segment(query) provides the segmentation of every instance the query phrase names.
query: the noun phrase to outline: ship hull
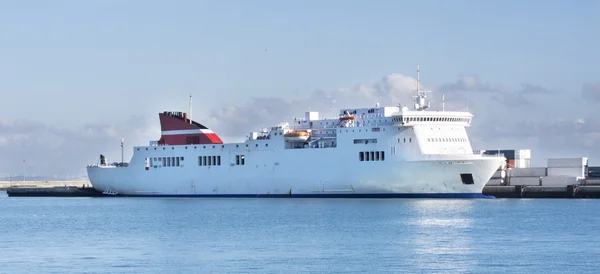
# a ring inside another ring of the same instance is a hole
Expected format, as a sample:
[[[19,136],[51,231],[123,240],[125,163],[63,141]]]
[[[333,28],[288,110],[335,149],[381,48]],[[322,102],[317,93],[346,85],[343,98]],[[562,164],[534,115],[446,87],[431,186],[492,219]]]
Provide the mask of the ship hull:
[[[319,163],[320,169],[297,166],[289,168],[279,166],[254,165],[243,170],[237,170],[233,167],[209,167],[204,170],[195,172],[186,172],[186,167],[181,168],[152,170],[134,169],[130,167],[88,167],[88,175],[92,184],[97,190],[115,193],[120,196],[159,197],[211,197],[234,198],[248,197],[265,198],[483,198],[482,189],[504,159],[494,158],[472,157],[473,158],[412,161],[402,161],[372,162],[368,165],[349,167],[335,163]],[[466,184],[460,174],[472,174],[472,184]],[[310,170],[322,170],[317,174],[311,174]]]

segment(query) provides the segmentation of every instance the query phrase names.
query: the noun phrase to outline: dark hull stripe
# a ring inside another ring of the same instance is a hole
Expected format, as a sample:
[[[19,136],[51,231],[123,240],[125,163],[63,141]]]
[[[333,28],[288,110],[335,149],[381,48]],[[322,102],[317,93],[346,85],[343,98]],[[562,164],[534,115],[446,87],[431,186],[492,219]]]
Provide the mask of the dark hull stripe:
[[[496,198],[493,196],[486,196],[480,193],[396,193],[391,194],[384,193],[386,194],[291,194],[293,195],[285,194],[147,194],[127,195],[119,194],[113,196],[124,197],[155,197],[200,198],[492,198]]]

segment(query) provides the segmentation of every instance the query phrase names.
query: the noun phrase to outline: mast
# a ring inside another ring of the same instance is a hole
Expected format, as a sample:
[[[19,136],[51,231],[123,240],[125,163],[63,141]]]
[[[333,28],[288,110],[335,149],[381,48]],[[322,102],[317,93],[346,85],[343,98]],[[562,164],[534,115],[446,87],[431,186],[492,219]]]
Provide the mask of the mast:
[[[418,63],[417,68],[417,95],[413,96],[415,99],[415,110],[421,111],[426,109],[430,107],[430,103],[426,101],[426,97],[425,92],[429,92],[427,91],[423,91],[423,93],[421,93],[420,88],[420,67]]]
[[[189,99],[189,123],[192,124],[192,95],[190,92]]]
[[[124,138],[122,138],[121,141],[121,163],[125,162],[124,161]]]

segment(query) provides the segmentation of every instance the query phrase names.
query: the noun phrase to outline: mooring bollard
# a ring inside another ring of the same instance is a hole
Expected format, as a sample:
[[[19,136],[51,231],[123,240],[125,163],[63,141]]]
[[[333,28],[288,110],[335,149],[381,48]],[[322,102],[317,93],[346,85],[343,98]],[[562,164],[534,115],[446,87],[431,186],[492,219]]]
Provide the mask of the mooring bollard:
[[[517,197],[521,197],[521,198],[525,196],[526,188],[526,186],[524,185],[515,185],[515,192],[517,195]]]
[[[567,188],[567,195],[568,195],[572,198],[576,198],[578,196],[579,190],[579,186],[574,184],[572,185],[568,185]]]

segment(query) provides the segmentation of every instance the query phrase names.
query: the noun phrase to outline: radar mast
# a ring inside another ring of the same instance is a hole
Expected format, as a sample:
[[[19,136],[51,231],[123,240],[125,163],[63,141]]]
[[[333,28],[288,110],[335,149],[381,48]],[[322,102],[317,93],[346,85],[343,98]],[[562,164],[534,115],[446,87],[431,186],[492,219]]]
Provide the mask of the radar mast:
[[[427,101],[427,97],[425,93],[430,91],[421,91],[419,87],[420,83],[420,69],[418,64],[417,67],[417,95],[413,96],[414,99],[415,97],[415,110],[420,111],[424,110],[430,107],[430,102]]]

